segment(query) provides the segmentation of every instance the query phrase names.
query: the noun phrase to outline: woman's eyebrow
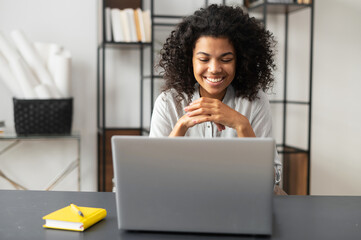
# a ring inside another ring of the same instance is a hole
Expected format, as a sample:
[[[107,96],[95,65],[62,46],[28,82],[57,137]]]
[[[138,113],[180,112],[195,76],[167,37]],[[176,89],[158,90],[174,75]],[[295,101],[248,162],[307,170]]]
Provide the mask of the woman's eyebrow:
[[[227,55],[234,55],[234,53],[232,52],[228,52],[221,54],[220,57],[223,57]]]
[[[197,52],[196,55],[198,55],[202,54],[208,56],[210,56],[210,54],[203,52]]]
[[[233,55],[235,54],[231,52],[228,52],[221,54],[220,57],[223,57],[227,55]],[[203,52],[197,52],[196,55],[200,55],[200,54],[208,56],[212,56],[210,54]]]

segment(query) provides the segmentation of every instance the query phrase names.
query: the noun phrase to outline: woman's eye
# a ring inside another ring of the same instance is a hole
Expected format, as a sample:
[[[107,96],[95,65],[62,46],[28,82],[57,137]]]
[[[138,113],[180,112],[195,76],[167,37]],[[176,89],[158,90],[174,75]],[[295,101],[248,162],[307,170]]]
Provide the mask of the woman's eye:
[[[207,62],[208,60],[209,59],[202,58],[198,59],[202,62]]]
[[[230,62],[234,59],[230,58],[226,58],[228,59],[223,59],[220,61],[225,62]]]

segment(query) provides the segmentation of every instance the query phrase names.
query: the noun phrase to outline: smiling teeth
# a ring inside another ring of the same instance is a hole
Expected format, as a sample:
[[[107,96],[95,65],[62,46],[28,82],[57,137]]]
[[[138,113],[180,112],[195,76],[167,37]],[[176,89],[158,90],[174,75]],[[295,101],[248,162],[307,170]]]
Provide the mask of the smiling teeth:
[[[214,83],[219,82],[222,80],[222,76],[221,78],[207,78],[209,77],[205,78],[209,81]]]

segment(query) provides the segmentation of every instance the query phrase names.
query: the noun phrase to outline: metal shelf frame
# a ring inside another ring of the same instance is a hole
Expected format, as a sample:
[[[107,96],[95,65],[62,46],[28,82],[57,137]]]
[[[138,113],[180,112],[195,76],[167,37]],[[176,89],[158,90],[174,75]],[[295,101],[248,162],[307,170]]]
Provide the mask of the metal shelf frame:
[[[288,3],[271,3],[266,0],[257,2],[248,8],[249,13],[262,13],[262,21],[264,26],[267,27],[267,14],[284,14],[285,18],[285,31],[284,64],[284,72],[283,81],[284,85],[283,100],[274,100],[269,102],[272,104],[283,104],[283,116],[282,143],[277,146],[282,149],[278,151],[281,154],[306,153],[308,162],[307,187],[307,194],[310,195],[310,184],[311,142],[311,135],[312,105],[312,93],[313,71],[313,61],[314,39],[314,8],[315,0],[312,0],[312,3],[308,4]],[[309,82],[308,101],[295,101],[289,100],[287,95],[288,61],[288,44],[289,22],[289,15],[297,12],[303,9],[310,9],[311,12],[310,17],[310,47],[309,70]],[[305,105],[308,109],[308,126],[307,149],[301,149],[297,147],[287,145],[286,133],[287,129],[287,104],[292,104]],[[286,148],[292,150],[281,150]]]
[[[144,78],[144,49],[150,47],[152,53],[153,51],[153,46],[152,42],[122,42],[106,41],[105,12],[106,0],[102,0],[102,36],[102,40],[98,47],[97,52],[97,112],[98,154],[98,191],[105,191],[106,187],[106,131],[111,130],[138,130],[142,133],[150,130],[143,128],[143,108],[144,110],[143,102],[144,86],[143,82]],[[106,49],[123,49],[125,48],[138,48],[140,56],[140,90],[140,112],[139,114],[140,124],[139,128],[120,128],[108,127],[106,123],[106,57]],[[143,9],[143,1],[140,1],[140,8]],[[153,75],[153,68],[151,67],[151,75]],[[152,60],[150,66],[154,65]],[[150,12],[153,12],[152,8]],[[151,86],[152,90],[153,86]]]

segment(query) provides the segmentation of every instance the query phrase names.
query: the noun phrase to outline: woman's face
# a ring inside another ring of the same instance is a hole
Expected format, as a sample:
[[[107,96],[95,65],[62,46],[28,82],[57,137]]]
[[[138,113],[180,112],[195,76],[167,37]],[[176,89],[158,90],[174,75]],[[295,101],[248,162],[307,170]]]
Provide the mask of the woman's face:
[[[201,36],[196,42],[193,52],[193,56],[192,60],[194,76],[200,86],[200,93],[201,97],[208,97],[222,100],[226,92],[227,87],[231,84],[235,76],[236,68],[236,56],[234,46],[229,42],[228,38],[219,37]]]

